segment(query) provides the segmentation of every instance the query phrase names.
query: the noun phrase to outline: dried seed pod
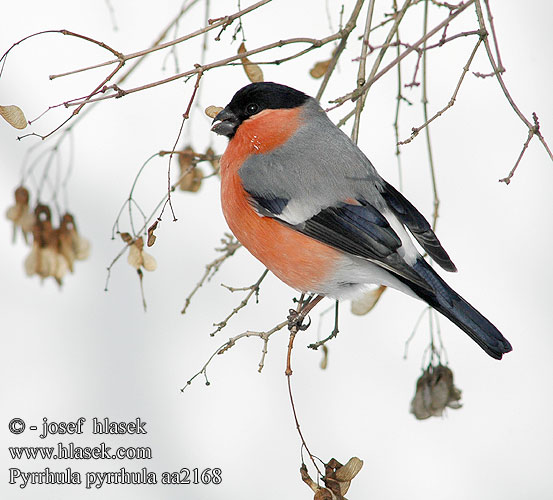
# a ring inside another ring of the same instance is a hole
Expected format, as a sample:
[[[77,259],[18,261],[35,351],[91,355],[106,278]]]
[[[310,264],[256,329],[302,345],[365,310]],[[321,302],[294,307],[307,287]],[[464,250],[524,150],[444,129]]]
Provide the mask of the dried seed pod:
[[[223,108],[218,106],[210,105],[205,109],[205,113],[208,117],[213,118],[215,118],[219,112],[223,110]]]
[[[336,479],[339,481],[350,481],[358,474],[361,469],[363,465],[363,461],[357,457],[352,457],[347,463],[340,468],[336,470]]]
[[[361,469],[363,465],[363,461],[356,457],[353,457],[344,465],[334,459],[332,459],[326,464],[324,481],[326,486],[335,494],[337,498],[343,498],[349,489],[351,482]]]
[[[320,368],[325,371],[328,365],[328,348],[324,343],[322,346],[323,357],[320,363]]]
[[[218,171],[220,167],[220,160],[215,153],[215,151],[210,147],[206,150],[205,154],[208,159],[208,160],[213,168],[214,171]]]
[[[71,214],[67,213],[62,218],[59,230],[59,246],[60,252],[66,260],[70,271],[73,272],[73,264],[75,260],[83,260],[89,257],[90,249],[90,245],[89,241],[78,234],[75,223],[74,218]]]
[[[125,233],[120,233],[120,236],[123,241],[128,244],[132,242],[133,238],[132,237],[128,232],[123,232]]]
[[[256,64],[251,62],[247,57],[243,57],[241,60],[244,70],[249,80],[253,83],[259,82],[263,82],[264,78],[263,73],[260,67]],[[238,50],[238,54],[242,54],[247,52],[244,42],[242,42]]]
[[[0,115],[12,126],[17,129],[25,129],[28,123],[23,112],[19,107],[14,105],[2,106],[0,104]]]
[[[386,286],[381,285],[381,286],[369,290],[361,296],[351,301],[351,312],[356,315],[364,315],[371,311],[374,307],[380,298],[382,294],[386,289]]]
[[[156,240],[156,236],[154,232],[157,228],[159,222],[159,218],[148,228],[147,235],[148,233],[147,246],[149,247],[153,246]]]
[[[196,155],[191,146],[186,146],[179,154],[180,178],[178,184],[181,191],[197,192],[200,188],[203,177],[203,172],[199,168],[195,166],[195,161]]]
[[[6,213],[7,219],[12,221],[13,225],[13,240],[15,243],[17,228],[20,228],[23,234],[24,239],[26,243],[28,242],[27,237],[32,230],[35,223],[35,215],[30,211],[29,202],[29,198],[30,198],[28,190],[22,186],[21,186],[16,189],[14,194],[15,198],[15,205],[9,207]]]
[[[312,77],[316,79],[322,78],[325,74],[328,69],[329,66],[332,59],[328,59],[328,60],[318,62],[313,66],[309,72]]]
[[[331,491],[326,488],[319,487],[316,492],[314,496],[314,500],[337,500],[337,498]]]
[[[454,386],[453,372],[447,367],[440,364],[436,366],[430,365],[417,380],[416,389],[416,393],[411,403],[411,412],[416,418],[420,420],[442,415],[446,407],[457,409],[462,406],[460,402],[461,396],[461,391]]]
[[[154,271],[157,267],[157,263],[154,257],[143,250],[144,244],[142,236],[139,236],[129,247],[129,254],[127,260],[130,265],[139,271],[141,267],[148,271]]]

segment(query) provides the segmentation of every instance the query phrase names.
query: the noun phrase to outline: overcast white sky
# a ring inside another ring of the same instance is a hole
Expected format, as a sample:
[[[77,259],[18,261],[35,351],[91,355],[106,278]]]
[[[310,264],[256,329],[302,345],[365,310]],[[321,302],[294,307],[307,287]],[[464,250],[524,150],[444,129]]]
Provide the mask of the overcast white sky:
[[[300,444],[291,413],[284,374],[287,334],[273,336],[262,375],[256,373],[262,347],[259,339],[245,339],[211,364],[208,388],[199,379],[182,395],[179,389],[224,340],[247,329],[266,330],[285,317],[294,293],[272,276],[263,283],[259,304],[249,306],[214,340],[208,333],[241,299],[218,285],[244,286],[254,282],[264,268],[241,249],[213,280],[199,291],[185,317],[180,314],[185,297],[200,277],[226,227],[219,208],[218,180],[210,179],[197,194],[175,193],[176,224],[166,212],[153,249],[159,268],[144,279],[148,313],[143,313],[136,275],[123,258],[113,270],[108,294],[104,292],[105,268],[121,248],[120,241],[111,242],[111,226],[140,166],[152,153],[172,147],[194,83],[180,81],[99,105],[74,130],[74,170],[68,185],[68,204],[83,235],[92,241],[92,254],[59,289],[54,282],[26,278],[22,264],[30,248],[11,242],[11,224],[0,217],[2,343],[1,498],[50,499],[252,499],[313,498],[299,477]],[[468,76],[454,107],[433,125],[432,136],[441,204],[438,235],[460,271],[446,280],[497,325],[515,348],[502,362],[494,361],[445,318],[440,323],[456,385],[463,391],[463,409],[450,411],[445,418],[417,422],[408,411],[429,333],[424,320],[404,361],[403,346],[424,306],[394,291],[386,292],[375,310],[365,317],[352,317],[344,303],[339,336],[329,344],[328,370],[319,369],[321,354],[306,348],[317,336],[318,312],[313,315],[314,326],[295,340],[292,383],[301,427],[312,451],[322,459],[359,457],[365,461],[347,496],[351,499],[544,499],[553,494],[552,313],[551,281],[553,164],[537,140],[533,140],[510,187],[497,182],[511,170],[528,132],[508,105],[496,81]],[[64,28],[99,39],[124,53],[146,48],[176,13],[179,2],[140,3],[112,0],[119,30],[114,33],[105,2],[4,2],[1,7],[0,53],[23,36],[40,30]],[[553,145],[553,102],[551,92],[551,2],[491,1],[509,89],[524,114],[538,113],[543,133]],[[51,104],[85,94],[105,74],[100,71],[49,81],[48,76],[107,59],[102,50],[62,35],[43,35],[12,51],[0,80],[0,104],[19,104],[31,119]],[[9,467],[29,471],[72,469],[79,472],[147,469],[158,474],[185,468],[222,468],[221,485],[111,486],[88,490],[83,486],[8,486]],[[322,2],[273,1],[272,5],[244,19],[248,48],[292,36],[324,36],[338,24],[339,3],[329,2],[329,17]],[[375,84],[368,99],[359,144],[384,177],[398,186],[393,129],[396,84],[391,75]],[[241,68],[210,71],[204,78],[198,107],[182,138],[202,152],[209,144],[222,153],[226,140],[209,132],[210,120],[200,111],[209,104],[224,106],[238,88],[248,83]],[[71,441],[82,446],[149,446],[154,459],[141,461],[74,461],[10,460],[6,446],[54,445]],[[474,42],[463,38],[429,55],[430,112],[446,105]],[[423,135],[402,150],[404,193],[430,218],[433,204]],[[38,142],[32,138],[17,143],[17,132],[0,122],[0,207],[3,213],[11,203],[26,149]],[[329,48],[288,65],[264,67],[266,80],[279,81],[315,95],[320,83],[307,75],[311,64],[330,55]],[[32,430],[17,436],[8,433],[8,421],[19,416],[29,425],[41,425],[43,416],[54,422],[87,418],[82,436],[39,439]],[[148,213],[165,192],[167,159],[156,159],[148,166],[138,186],[136,197]],[[91,433],[92,417],[129,421],[138,417],[147,422],[147,435],[102,438]],[[173,73],[173,61],[153,57],[127,84],[136,86]],[[325,101],[351,90],[356,73],[344,62],[325,96]],[[416,104],[403,110],[401,138],[422,122],[418,89],[404,94]],[[229,28],[217,46],[210,37],[210,60],[236,53]],[[196,41],[178,51],[180,70],[201,61]],[[60,122],[68,111],[62,109],[38,121],[34,130],[42,134]],[[179,35],[203,26],[203,6],[181,22]],[[212,2],[211,18],[234,12],[236,2]],[[448,33],[474,28],[474,14],[470,8]],[[491,71],[481,50],[470,69],[482,72]],[[352,39],[345,61],[357,56],[358,46]],[[322,334],[332,328],[330,314],[323,319]],[[404,67],[404,79],[410,79],[413,59]],[[388,3],[376,2],[379,17]],[[337,122],[346,110],[330,114]],[[346,17],[353,2],[345,2]]]

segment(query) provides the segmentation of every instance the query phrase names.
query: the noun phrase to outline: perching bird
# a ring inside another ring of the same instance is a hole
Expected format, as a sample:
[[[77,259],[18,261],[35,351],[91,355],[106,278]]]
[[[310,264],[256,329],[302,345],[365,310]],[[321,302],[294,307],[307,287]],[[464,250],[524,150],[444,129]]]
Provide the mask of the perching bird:
[[[351,298],[363,291],[368,283],[386,285],[421,299],[452,321],[494,358],[499,359],[513,348],[496,327],[447,285],[419,253],[412,240],[412,235],[432,259],[448,272],[457,270],[423,215],[399,192],[382,178],[362,151],[331,121],[315,99],[287,86],[266,82],[250,84],[238,91],[227,106],[216,115],[212,131],[230,138],[227,148],[221,159],[221,197],[223,213],[232,232],[248,250],[281,280],[296,290],[338,299]]]

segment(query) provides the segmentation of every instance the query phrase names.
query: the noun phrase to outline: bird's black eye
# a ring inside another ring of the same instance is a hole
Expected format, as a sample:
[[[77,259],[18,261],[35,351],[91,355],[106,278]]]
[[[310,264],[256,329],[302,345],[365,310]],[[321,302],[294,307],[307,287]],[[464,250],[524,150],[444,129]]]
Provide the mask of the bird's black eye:
[[[248,115],[252,115],[256,114],[259,110],[259,106],[255,103],[249,103],[246,108],[246,112]]]

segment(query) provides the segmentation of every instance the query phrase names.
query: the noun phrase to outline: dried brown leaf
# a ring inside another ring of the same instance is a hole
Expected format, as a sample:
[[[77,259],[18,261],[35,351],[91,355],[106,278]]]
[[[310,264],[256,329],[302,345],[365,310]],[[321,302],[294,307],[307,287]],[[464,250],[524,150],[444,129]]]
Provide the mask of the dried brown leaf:
[[[12,126],[17,129],[24,129],[27,125],[27,121],[23,112],[18,106],[12,105],[6,106],[0,106],[0,115]]]
[[[252,83],[263,82],[264,78],[263,73],[259,65],[251,62],[246,56],[241,59],[243,67],[248,78]],[[238,54],[242,54],[247,52],[244,42],[242,42],[238,50]]]

